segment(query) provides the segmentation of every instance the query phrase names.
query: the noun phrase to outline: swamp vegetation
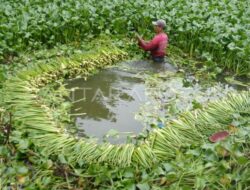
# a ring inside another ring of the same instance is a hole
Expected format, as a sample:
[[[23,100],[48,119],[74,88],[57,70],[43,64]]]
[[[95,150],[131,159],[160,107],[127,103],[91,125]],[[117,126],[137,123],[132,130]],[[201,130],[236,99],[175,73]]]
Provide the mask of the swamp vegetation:
[[[38,189],[137,189],[141,190],[158,189],[188,190],[192,189],[211,190],[216,189],[235,190],[248,190],[250,185],[250,103],[249,80],[250,62],[249,58],[250,46],[250,10],[249,2],[245,0],[219,1],[193,1],[189,0],[151,1],[146,0],[126,1],[119,0],[111,1],[79,0],[71,1],[48,1],[34,0],[10,1],[0,0],[0,93],[0,189],[25,189],[29,190]],[[152,37],[151,21],[159,17],[167,21],[166,31],[171,39],[168,49],[168,60],[171,67],[157,68],[146,60],[146,55],[139,50],[133,37],[135,30],[148,38]],[[105,90],[101,102],[81,103],[72,101],[72,93],[86,84],[85,87],[104,86],[106,90],[113,86],[119,93],[114,100],[108,99]],[[211,142],[211,136],[218,131],[227,131],[229,137],[217,142]],[[140,95],[148,98],[144,101],[136,102],[135,97],[130,94],[134,85]],[[93,134],[89,134],[85,127],[79,127],[79,123],[75,122],[81,116],[81,122],[90,125]],[[111,121],[106,127],[101,117]],[[122,123],[117,127],[117,123],[116,116]],[[88,119],[92,115],[96,122]]]

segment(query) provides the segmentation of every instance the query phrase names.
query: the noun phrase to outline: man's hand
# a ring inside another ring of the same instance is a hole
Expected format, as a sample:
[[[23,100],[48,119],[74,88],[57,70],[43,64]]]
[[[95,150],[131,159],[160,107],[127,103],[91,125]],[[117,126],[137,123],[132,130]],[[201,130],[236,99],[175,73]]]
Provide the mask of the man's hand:
[[[142,40],[142,37],[137,33],[136,32],[135,36],[139,42],[140,41]]]

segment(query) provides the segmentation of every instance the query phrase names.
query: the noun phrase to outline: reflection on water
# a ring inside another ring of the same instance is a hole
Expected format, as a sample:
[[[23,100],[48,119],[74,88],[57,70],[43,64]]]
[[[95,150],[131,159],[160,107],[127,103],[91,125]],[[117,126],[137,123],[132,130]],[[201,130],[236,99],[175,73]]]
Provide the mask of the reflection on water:
[[[144,81],[136,76],[135,74],[115,69],[106,69],[91,77],[86,81],[81,78],[72,80],[68,82],[68,88],[73,88],[78,87],[71,94],[70,98],[74,102],[72,112],[75,113],[86,113],[86,114],[76,118],[76,123],[83,128],[88,135],[95,136],[100,138],[110,130],[114,129],[120,132],[129,132],[137,134],[142,131],[143,125],[133,117],[141,105],[146,101]]]
[[[165,72],[163,71],[176,72],[177,70],[177,68],[171,64],[167,62],[165,63],[155,63],[144,61],[133,61],[129,62],[124,62],[116,66],[120,69],[126,70],[133,73],[147,72],[152,73]]]
[[[167,121],[176,117],[180,112],[195,109],[204,106],[207,102],[215,100],[224,96],[229,92],[234,91],[234,88],[219,82],[207,85],[209,86],[200,85],[199,81],[194,76],[185,76],[185,74],[176,73],[176,68],[169,64],[154,64],[143,61],[136,61],[132,62],[124,62],[115,67],[103,70],[93,76],[89,77],[87,81],[81,78],[74,79],[67,81],[67,88],[72,90],[70,98],[73,103],[72,114],[80,114],[75,117],[76,123],[79,127],[79,134],[82,130],[89,136],[96,137],[101,141],[102,137],[111,130],[115,130],[123,134],[119,139],[111,138],[108,140],[112,143],[120,143],[125,142],[127,134],[134,135],[139,133],[144,129],[149,129],[152,124],[156,126],[160,122],[164,124]]]

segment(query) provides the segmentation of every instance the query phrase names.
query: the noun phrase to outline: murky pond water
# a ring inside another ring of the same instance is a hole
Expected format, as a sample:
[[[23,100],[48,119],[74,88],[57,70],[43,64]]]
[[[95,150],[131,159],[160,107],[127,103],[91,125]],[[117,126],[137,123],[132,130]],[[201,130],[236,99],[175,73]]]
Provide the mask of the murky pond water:
[[[115,67],[105,69],[90,77],[86,81],[82,78],[78,78],[67,81],[67,88],[71,90],[70,98],[73,103],[72,114],[75,114],[76,123],[79,128],[79,133],[83,132],[89,136],[98,138],[100,142],[106,136],[111,143],[121,143],[126,141],[127,136],[134,136],[147,129],[153,126],[160,127],[164,124],[166,120],[176,117],[177,114],[183,111],[190,110],[201,107],[208,102],[224,96],[229,92],[235,89],[225,84],[215,83],[211,85],[200,85],[199,81],[192,76],[187,76],[182,73],[176,73],[176,69],[169,64],[154,64],[143,61],[136,62],[128,62],[122,63]],[[117,135],[119,133],[119,138],[112,137]]]
[[[81,78],[72,80],[68,83],[71,88],[78,87],[71,95],[71,99],[75,101],[72,112],[75,113],[83,113],[83,115],[76,118],[76,123],[84,129],[86,134],[100,138],[105,134],[112,129],[114,129],[120,132],[128,132],[137,134],[142,130],[143,126],[140,122],[134,119],[134,114],[138,111],[140,106],[146,101],[145,92],[145,86],[142,79],[138,78],[134,74],[114,69],[106,69],[91,77],[86,81]]]

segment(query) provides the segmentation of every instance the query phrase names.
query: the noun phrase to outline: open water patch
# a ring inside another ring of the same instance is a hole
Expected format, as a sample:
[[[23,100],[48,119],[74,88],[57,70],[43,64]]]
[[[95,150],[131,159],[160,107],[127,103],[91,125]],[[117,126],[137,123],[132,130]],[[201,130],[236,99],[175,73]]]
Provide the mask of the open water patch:
[[[123,62],[113,67],[102,70],[85,80],[84,78],[77,78],[66,81],[66,87],[71,90],[70,99],[73,104],[71,112],[74,117],[79,130],[79,135],[84,134],[93,138],[97,138],[100,142],[104,140],[113,143],[123,143],[136,137],[140,134],[147,132],[153,127],[164,127],[168,120],[176,118],[180,112],[201,108],[206,105],[209,101],[213,101],[223,97],[230,92],[236,91],[235,89],[227,84],[219,82],[214,82],[209,85],[205,85],[193,76],[178,72],[177,68],[168,63],[162,64],[155,64],[145,61],[131,61],[129,62]]]

